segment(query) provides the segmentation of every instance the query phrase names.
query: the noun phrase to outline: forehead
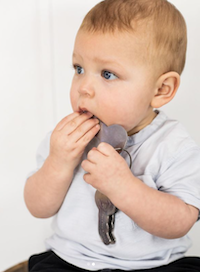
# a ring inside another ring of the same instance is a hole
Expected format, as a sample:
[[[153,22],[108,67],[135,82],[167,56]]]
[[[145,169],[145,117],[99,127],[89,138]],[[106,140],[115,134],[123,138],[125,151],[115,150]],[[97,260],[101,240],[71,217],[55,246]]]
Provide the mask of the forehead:
[[[145,44],[144,40],[137,36],[132,33],[126,32],[121,32],[117,31],[113,33],[89,32],[84,30],[80,30],[77,35],[75,42],[73,55],[75,58],[78,56],[90,59],[91,58],[96,61],[100,60],[103,62],[107,62],[108,58],[110,60],[116,61],[117,58],[120,61],[124,60],[129,61],[137,61],[141,60],[141,56],[144,54],[144,50]]]

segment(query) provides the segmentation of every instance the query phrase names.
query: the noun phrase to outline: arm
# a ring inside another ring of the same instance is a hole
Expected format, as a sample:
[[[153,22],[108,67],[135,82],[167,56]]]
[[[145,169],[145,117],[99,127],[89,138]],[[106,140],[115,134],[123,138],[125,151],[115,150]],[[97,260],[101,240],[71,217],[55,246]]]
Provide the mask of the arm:
[[[190,230],[193,225],[197,220],[198,216],[198,209],[190,205],[188,205],[180,199],[175,196],[153,189],[149,187],[138,179],[133,176],[131,178],[126,180],[126,184],[123,185],[118,188],[120,190],[120,194],[116,192],[112,192],[110,196],[114,204],[118,205],[118,208],[128,215],[133,220],[143,229],[148,232],[156,236],[168,239],[173,239],[178,238],[183,236]]]
[[[125,213],[139,226],[146,231],[156,236],[169,239],[179,238],[187,233],[196,221],[198,216],[198,209],[185,203],[177,197],[151,188],[133,175],[124,159],[110,146],[108,144],[102,143],[98,147],[91,150],[88,154],[88,159],[82,162],[82,167],[88,172],[84,177],[85,181],[93,186],[104,194],[107,195],[116,207]]]
[[[76,112],[66,117],[58,123],[51,136],[50,143],[50,150],[49,155],[40,169],[27,180],[24,191],[25,202],[30,212],[36,217],[45,218],[53,216],[60,208],[71,183],[73,178],[74,170],[80,161],[86,146],[99,130],[98,119],[91,119],[91,115],[86,113],[82,114]]]

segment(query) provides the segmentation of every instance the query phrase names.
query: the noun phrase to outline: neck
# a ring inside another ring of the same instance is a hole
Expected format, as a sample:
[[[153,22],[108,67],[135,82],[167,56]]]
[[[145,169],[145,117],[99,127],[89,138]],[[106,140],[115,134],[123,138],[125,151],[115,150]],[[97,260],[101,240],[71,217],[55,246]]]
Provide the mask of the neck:
[[[130,136],[137,133],[145,127],[150,124],[157,115],[157,112],[153,111],[152,110],[151,114],[148,115],[147,118],[144,119],[140,124],[129,131],[128,132],[128,136]]]

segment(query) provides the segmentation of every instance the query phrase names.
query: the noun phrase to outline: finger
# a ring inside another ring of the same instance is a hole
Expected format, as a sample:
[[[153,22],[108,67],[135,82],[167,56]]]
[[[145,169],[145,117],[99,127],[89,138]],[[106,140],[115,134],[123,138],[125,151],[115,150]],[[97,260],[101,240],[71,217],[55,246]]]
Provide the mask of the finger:
[[[100,160],[104,159],[103,160],[105,159],[105,155],[100,152],[99,151],[97,148],[94,148],[92,149],[88,152],[87,159],[94,164],[97,164]]]
[[[98,146],[97,148],[99,151],[100,152],[104,155],[106,156],[110,156],[114,151],[116,152],[114,148],[109,144],[104,142],[101,142]]]
[[[67,124],[70,128],[71,125],[72,132],[74,128],[75,128],[80,124],[86,120],[92,117],[93,116],[92,113],[89,112],[85,113],[75,112],[63,118],[57,125],[55,129],[58,130],[62,130]]]
[[[84,170],[85,172],[90,173],[93,171],[94,171],[94,167],[95,165],[91,162],[87,160],[83,160],[81,164],[81,166]]]
[[[92,184],[93,180],[92,179],[92,175],[89,173],[85,173],[87,174],[84,174],[83,178],[86,183],[91,184]]]
[[[100,121],[96,118],[91,118],[93,115],[89,112],[85,113],[83,113],[71,120],[63,126],[62,131],[63,129],[63,133],[67,134],[65,135],[70,135],[72,133],[77,130],[78,126],[79,127],[86,122],[90,120],[91,120],[90,123],[95,123],[95,124],[99,122]]]
[[[98,132],[100,129],[99,120],[95,118],[96,119],[90,119],[86,121],[82,124],[71,134],[69,135],[73,135],[73,138],[75,142],[84,144],[85,143],[91,141]]]
[[[75,118],[81,115],[80,114],[79,112],[74,112],[72,113],[67,116],[66,116],[56,125],[55,130],[60,130],[68,123]]]
[[[98,148],[94,147],[90,150],[98,150],[96,149]]]

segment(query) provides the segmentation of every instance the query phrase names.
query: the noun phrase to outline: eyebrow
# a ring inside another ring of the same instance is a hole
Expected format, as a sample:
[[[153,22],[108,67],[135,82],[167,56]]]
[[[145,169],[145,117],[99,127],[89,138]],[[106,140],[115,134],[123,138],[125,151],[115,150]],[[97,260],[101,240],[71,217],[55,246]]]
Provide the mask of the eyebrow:
[[[75,57],[80,57],[83,58],[81,56],[76,54],[77,53],[73,53],[72,57],[74,58]]]
[[[111,60],[107,59],[109,60],[105,59],[102,59],[98,57],[96,57],[92,60],[98,62],[99,62],[103,64],[111,64],[112,66],[112,64],[120,66],[122,66],[119,62]],[[73,53],[73,58],[76,57],[81,57],[79,58],[83,59],[81,55],[77,55],[76,53]]]

